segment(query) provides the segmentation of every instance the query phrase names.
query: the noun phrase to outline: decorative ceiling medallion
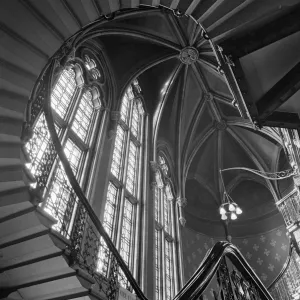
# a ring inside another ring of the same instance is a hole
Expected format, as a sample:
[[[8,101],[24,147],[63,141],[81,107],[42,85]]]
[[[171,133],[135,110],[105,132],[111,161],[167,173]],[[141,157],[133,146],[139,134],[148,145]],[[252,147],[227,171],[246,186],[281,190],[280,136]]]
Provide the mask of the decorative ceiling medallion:
[[[198,60],[199,54],[198,50],[196,48],[192,47],[188,46],[190,47],[186,47],[181,50],[179,57],[182,63],[189,65],[194,63]]]
[[[216,128],[218,130],[222,131],[226,129],[227,127],[226,121],[223,120],[219,121],[215,120],[214,123],[214,128]]]

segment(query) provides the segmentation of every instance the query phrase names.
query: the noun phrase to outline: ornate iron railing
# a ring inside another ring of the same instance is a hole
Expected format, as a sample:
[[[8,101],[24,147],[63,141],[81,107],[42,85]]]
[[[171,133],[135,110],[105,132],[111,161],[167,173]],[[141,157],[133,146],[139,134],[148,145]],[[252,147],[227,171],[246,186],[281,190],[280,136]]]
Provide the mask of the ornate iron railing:
[[[215,276],[217,283],[212,289],[211,287],[215,300],[223,300],[227,299],[238,300],[269,300],[273,299],[270,294],[236,247],[228,242],[217,242],[215,245],[206,255],[200,266],[191,278],[179,293],[175,296],[174,300],[188,299],[191,300],[202,299],[207,287]]]

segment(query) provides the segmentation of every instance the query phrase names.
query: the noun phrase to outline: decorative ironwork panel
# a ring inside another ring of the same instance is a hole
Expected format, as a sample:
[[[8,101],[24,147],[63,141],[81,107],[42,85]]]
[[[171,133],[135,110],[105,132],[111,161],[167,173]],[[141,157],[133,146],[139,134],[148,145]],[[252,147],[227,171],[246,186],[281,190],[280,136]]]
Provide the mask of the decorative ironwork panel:
[[[30,163],[28,166],[31,172],[36,179],[38,187],[43,190],[45,189],[50,173],[56,157],[57,156],[54,145],[51,139],[48,127],[47,126],[44,114],[41,114],[33,130],[33,134],[31,139],[27,142],[25,146],[30,158]]]
[[[92,101],[92,95],[90,91],[86,91],[82,96],[79,103],[79,106],[76,112],[74,120],[72,125],[72,129],[78,136],[81,140],[85,142],[87,138],[91,123],[94,111]]]
[[[117,130],[114,148],[112,161],[111,168],[111,172],[116,178],[120,179],[121,177],[121,171],[123,159],[123,155],[125,142],[125,133],[121,126],[119,125],[117,126]]]
[[[219,266],[217,274],[218,283],[221,289],[221,293],[222,299],[231,300],[235,300],[234,297],[232,288],[230,280],[230,276],[228,268],[226,264],[226,262],[225,258],[223,258]]]
[[[54,217],[58,221],[52,228],[59,232],[66,237],[70,236],[69,235],[69,229],[70,223],[73,213],[75,202],[76,196],[68,180],[63,167],[59,164],[56,170],[49,188],[49,193],[47,198],[45,202],[44,210]]]
[[[55,85],[51,94],[51,106],[59,116],[63,119],[65,118],[67,112],[70,105],[76,89],[75,73],[73,69],[67,70],[65,69],[60,76],[56,84]]]
[[[131,141],[130,140],[128,159],[128,163],[126,181],[126,188],[134,197],[136,193],[136,185],[137,165],[137,148],[133,142]]]

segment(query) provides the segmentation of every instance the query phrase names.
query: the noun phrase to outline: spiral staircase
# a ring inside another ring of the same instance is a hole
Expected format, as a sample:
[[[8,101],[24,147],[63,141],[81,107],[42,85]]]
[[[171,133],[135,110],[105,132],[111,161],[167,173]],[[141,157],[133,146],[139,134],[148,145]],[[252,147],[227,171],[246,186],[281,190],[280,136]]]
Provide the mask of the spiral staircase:
[[[37,205],[42,201],[40,194],[29,186],[35,181],[24,165],[29,161],[25,148],[26,138],[26,129],[25,116],[27,103],[34,85],[42,69],[49,59],[65,40],[84,26],[103,16],[110,19],[117,10],[159,5],[175,10],[176,14],[185,13],[191,15],[205,26],[216,41],[256,23],[270,15],[276,14],[287,3],[292,4],[298,1],[263,1],[264,5],[259,5],[256,1],[246,0],[229,1],[219,0],[206,1],[194,0],[109,0],[45,0],[41,1],[29,0],[2,0],[0,4],[0,131],[0,299],[103,299],[104,295],[97,291],[95,280],[87,273],[75,265],[70,264],[66,251],[69,241],[50,228],[56,221]]]

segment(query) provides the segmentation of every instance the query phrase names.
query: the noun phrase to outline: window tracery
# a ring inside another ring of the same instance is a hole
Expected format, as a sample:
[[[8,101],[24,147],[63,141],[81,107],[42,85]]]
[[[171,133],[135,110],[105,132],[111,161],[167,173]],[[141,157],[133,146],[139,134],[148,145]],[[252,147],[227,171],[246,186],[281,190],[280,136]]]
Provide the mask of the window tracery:
[[[144,111],[141,104],[140,95],[133,92],[134,84],[132,83],[127,88],[122,99],[120,110],[120,118],[117,125],[116,134],[112,156],[111,169],[111,178],[109,182],[109,186],[113,185],[118,187],[118,196],[115,204],[115,208],[118,212],[118,216],[113,222],[113,229],[116,235],[111,236],[112,240],[117,243],[117,236],[121,237],[116,245],[119,250],[122,257],[132,271],[135,252],[134,246],[135,242],[134,238],[137,226],[136,222],[137,216],[137,207],[140,201],[138,191],[138,183],[141,176],[139,172],[142,160],[143,152],[142,136],[144,123],[143,119]],[[119,280],[122,287],[128,288],[128,283],[124,276],[120,276]],[[105,206],[104,215],[104,221],[109,214],[109,210]]]
[[[174,250],[176,254],[175,236],[173,236],[175,229],[175,224],[173,224],[174,216],[173,199],[173,195],[168,176],[169,168],[163,156],[159,155],[158,158],[158,170],[156,170],[156,185],[154,189],[155,213],[156,228],[155,233],[155,279],[156,287],[155,291],[156,295],[156,300],[165,299],[169,300],[173,298],[175,291],[174,272],[176,272],[174,265],[175,263]]]
[[[81,68],[76,65],[71,65],[62,71],[54,85],[50,96],[51,106],[53,110],[54,124],[66,156],[75,175],[79,180],[84,175],[81,170],[86,161],[93,127],[98,119],[97,116],[97,111],[94,107],[95,100],[90,89],[77,80],[82,75],[78,73]],[[76,207],[76,197],[73,191],[61,164],[54,158],[47,184],[43,195],[45,199],[42,208],[58,220],[53,228],[68,238],[70,233],[72,220]],[[31,163],[28,167],[34,176],[39,176],[38,172],[43,169],[43,164],[49,159],[50,135],[43,112],[38,118],[33,129],[33,136],[25,146],[28,151],[31,159]]]
[[[87,55],[85,55],[84,58],[86,68],[89,70],[94,79],[99,79],[101,76],[101,74],[94,59],[92,59]]]

